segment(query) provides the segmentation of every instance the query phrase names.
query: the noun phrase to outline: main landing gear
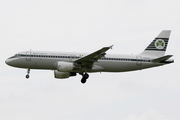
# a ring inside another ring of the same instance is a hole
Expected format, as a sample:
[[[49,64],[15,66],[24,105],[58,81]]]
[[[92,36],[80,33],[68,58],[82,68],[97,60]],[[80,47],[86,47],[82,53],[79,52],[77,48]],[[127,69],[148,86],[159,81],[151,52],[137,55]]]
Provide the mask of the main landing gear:
[[[29,77],[30,69],[28,67],[27,71],[27,75],[25,76],[28,80]]]
[[[82,74],[81,84],[82,82],[84,84],[89,77],[90,76],[86,73],[84,74]]]

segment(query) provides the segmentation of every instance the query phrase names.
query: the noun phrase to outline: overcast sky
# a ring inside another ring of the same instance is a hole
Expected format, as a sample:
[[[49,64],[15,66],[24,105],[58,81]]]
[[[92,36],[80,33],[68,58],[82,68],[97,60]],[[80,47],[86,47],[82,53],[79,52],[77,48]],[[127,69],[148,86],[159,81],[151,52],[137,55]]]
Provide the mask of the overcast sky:
[[[180,71],[180,55],[179,57],[180,45],[180,0],[88,0],[0,0],[0,49],[1,53],[0,66],[0,120],[93,120],[179,120],[180,116],[180,79],[179,75]],[[140,54],[149,44],[162,30],[172,30],[172,32],[166,54],[174,55],[175,63],[164,66],[138,71],[123,73],[91,73],[87,83],[83,85],[80,81],[81,77],[80,75],[64,80],[55,80],[53,71],[31,70],[29,81],[25,79],[26,69],[13,68],[5,64],[5,60],[9,57],[21,51],[31,50],[48,51],[83,52],[91,53],[105,46],[114,45],[112,50],[107,51],[107,53],[122,54]]]

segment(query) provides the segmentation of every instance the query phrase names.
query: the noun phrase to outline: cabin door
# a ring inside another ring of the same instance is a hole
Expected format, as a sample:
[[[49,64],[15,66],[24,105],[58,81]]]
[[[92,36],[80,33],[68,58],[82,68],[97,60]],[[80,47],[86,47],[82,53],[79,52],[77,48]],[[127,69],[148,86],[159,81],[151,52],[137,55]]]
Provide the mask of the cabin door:
[[[73,60],[75,57],[75,55],[70,55],[70,56],[69,60],[72,61],[73,61]]]
[[[26,54],[26,61],[31,61],[31,51],[27,51]]]
[[[140,56],[136,56],[136,64],[137,66],[141,66],[142,64],[142,57]]]

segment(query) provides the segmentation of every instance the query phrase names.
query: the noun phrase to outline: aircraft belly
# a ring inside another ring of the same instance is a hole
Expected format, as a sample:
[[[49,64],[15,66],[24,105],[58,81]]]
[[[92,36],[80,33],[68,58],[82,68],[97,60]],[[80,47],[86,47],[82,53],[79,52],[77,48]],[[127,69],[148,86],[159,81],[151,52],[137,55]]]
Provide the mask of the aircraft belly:
[[[156,66],[160,66],[162,64],[156,64],[148,62],[150,63],[142,63],[141,65],[137,65],[136,62],[130,61],[119,61],[121,62],[117,61],[119,62],[111,61],[113,62],[109,61],[103,61],[96,63],[96,64],[104,68],[102,71],[103,72],[122,72],[131,71],[144,69]]]
[[[96,64],[104,68],[102,71],[105,72],[119,72],[128,71],[134,69],[136,69],[136,64],[133,62],[119,62],[111,61],[113,62],[109,61],[104,61],[106,62],[102,61],[103,62],[99,62]]]

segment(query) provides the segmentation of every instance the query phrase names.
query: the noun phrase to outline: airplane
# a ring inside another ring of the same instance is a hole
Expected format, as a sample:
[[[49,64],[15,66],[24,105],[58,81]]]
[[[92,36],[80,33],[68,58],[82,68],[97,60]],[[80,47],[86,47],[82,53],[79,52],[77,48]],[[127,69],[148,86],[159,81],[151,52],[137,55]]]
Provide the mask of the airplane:
[[[21,68],[25,68],[27,69],[27,73],[26,78],[28,79],[29,77],[30,69],[35,69],[54,70],[54,77],[59,79],[63,79],[75,76],[76,76],[78,72],[81,76],[82,75],[81,83],[86,83],[86,81],[89,77],[88,73],[99,72],[125,72],[129,71],[140,70],[164,65],[169,64],[174,62],[174,60],[170,58],[174,55],[165,55],[165,53],[168,43],[171,30],[163,30],[149,45],[142,53],[135,55],[128,55],[110,54],[106,54],[106,50],[107,51],[113,47],[114,46],[104,47],[94,52],[89,54],[85,53],[56,52],[34,51],[29,50],[31,51],[20,52],[9,58],[5,61],[6,64],[15,67]]]

